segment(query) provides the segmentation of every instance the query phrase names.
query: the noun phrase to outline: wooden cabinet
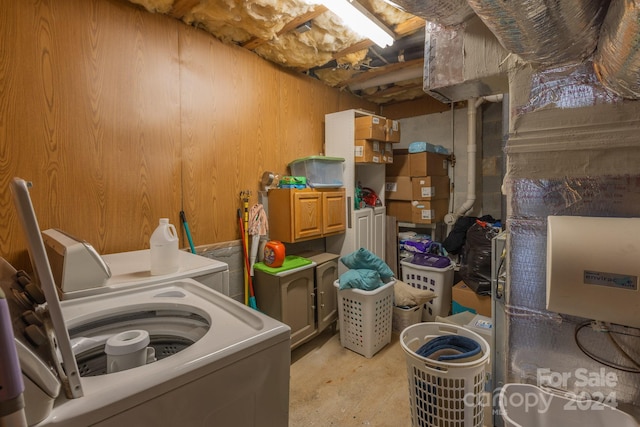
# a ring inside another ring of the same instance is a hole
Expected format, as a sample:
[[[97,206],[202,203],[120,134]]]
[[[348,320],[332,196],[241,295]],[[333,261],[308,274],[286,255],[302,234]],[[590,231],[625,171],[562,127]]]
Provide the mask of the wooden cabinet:
[[[269,214],[269,234],[271,239],[289,243],[323,237],[344,232],[346,228],[346,220],[345,216],[346,206],[344,189],[273,189],[268,192]]]
[[[331,325],[335,328],[338,317],[337,292],[334,283],[338,276],[338,255],[327,253],[321,253],[310,256],[304,256],[313,261],[309,265],[295,269],[273,274],[256,269],[254,285],[258,309],[264,313],[291,326],[291,345],[292,349],[311,339]]]

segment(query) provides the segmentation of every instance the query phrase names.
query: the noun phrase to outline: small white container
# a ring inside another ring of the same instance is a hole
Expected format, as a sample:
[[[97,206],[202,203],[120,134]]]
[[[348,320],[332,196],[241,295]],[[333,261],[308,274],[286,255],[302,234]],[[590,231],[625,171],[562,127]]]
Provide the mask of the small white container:
[[[151,275],[162,275],[176,272],[179,268],[179,256],[178,237],[175,227],[169,223],[169,218],[160,218],[158,226],[153,233],[150,239],[150,255],[151,259],[150,268]]]

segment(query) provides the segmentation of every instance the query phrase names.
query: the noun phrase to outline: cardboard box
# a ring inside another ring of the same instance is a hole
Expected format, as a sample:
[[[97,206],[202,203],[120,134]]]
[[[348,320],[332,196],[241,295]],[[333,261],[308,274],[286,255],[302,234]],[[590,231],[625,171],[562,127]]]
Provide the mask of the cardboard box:
[[[385,141],[386,137],[386,119],[378,116],[364,116],[355,118],[355,139],[357,140],[368,139],[381,141]]]
[[[399,176],[397,177],[386,177],[385,186],[385,195],[386,199],[391,200],[400,200],[411,201],[413,196],[412,193],[412,181],[410,177],[406,176]]]
[[[354,159],[355,163],[386,163],[387,157],[385,154],[383,142],[368,140],[356,140],[354,143]]]
[[[452,288],[452,313],[456,314],[461,312],[468,311],[485,316],[491,317],[491,296],[485,295],[482,296],[477,294],[461,280]]]
[[[442,200],[424,201],[411,201],[389,200],[387,203],[387,215],[396,217],[396,221],[418,224],[428,224],[442,222],[448,210],[448,199],[440,199]]]
[[[386,203],[386,207],[387,215],[395,217],[397,221],[402,222],[411,222],[411,201],[406,201],[388,200]]]
[[[386,162],[388,164],[392,164],[393,162],[393,153],[392,144],[388,142],[384,144],[385,148]]]
[[[442,200],[420,201],[412,201],[412,223],[417,223],[415,224],[424,223],[430,224],[432,223],[443,222],[445,216],[448,212],[448,207],[449,203],[448,199],[440,199]]]
[[[448,199],[450,194],[450,181],[448,176],[427,176],[423,177],[411,177],[412,192],[412,196],[411,200],[425,200]]]
[[[446,155],[427,152],[423,152],[419,153],[413,153],[409,154],[409,176],[413,177],[436,176],[448,175],[448,163]]]
[[[416,201],[447,199],[449,198],[449,180],[448,176],[421,177],[396,176],[398,177],[387,176],[385,180],[385,187],[386,199],[393,200]]]
[[[399,121],[395,120],[387,119],[386,122],[386,141],[396,143],[400,142],[400,125]]]
[[[407,150],[393,150],[393,163],[386,165],[386,176],[410,176],[409,154],[408,154]]]

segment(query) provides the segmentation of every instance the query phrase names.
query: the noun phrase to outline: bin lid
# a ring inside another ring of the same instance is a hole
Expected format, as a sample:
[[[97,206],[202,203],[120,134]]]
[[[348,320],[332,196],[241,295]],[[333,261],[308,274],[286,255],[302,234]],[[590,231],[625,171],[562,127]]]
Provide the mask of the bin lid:
[[[290,165],[306,161],[315,160],[320,161],[339,162],[343,162],[346,160],[343,158],[338,157],[320,156],[310,156],[306,157],[293,160],[289,165]]]
[[[270,267],[262,262],[258,262],[254,264],[254,269],[256,269],[271,274],[275,275],[282,272],[305,266],[313,263],[313,261],[299,256],[291,255],[287,255],[284,260],[282,266],[276,268]]]
[[[446,268],[451,264],[451,260],[447,257],[437,255],[433,254],[429,254],[415,253],[410,261],[413,265],[419,265],[424,267],[441,268]]]

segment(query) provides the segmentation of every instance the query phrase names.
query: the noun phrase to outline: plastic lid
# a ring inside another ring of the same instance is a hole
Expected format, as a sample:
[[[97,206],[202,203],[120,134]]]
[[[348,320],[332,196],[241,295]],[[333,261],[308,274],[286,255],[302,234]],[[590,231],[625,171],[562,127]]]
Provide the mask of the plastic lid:
[[[324,161],[337,162],[343,162],[346,160],[343,158],[338,157],[318,156],[307,156],[309,157],[300,158],[292,161],[289,165],[294,164],[301,162],[312,160]]]
[[[167,218],[160,218],[159,220],[159,224],[167,224],[169,223],[169,219]]]
[[[51,269],[31,200],[28,188],[30,184],[24,180],[16,177],[11,182],[11,190],[18,215],[20,221],[27,240],[27,246],[31,261],[42,290],[45,296],[48,310],[44,313],[49,316],[53,330],[51,334],[47,334],[51,348],[56,348],[55,359],[50,360],[53,369],[57,370],[59,378],[66,384],[62,387],[74,398],[83,397],[83,392],[77,363],[71,347],[68,331],[65,324]]]

